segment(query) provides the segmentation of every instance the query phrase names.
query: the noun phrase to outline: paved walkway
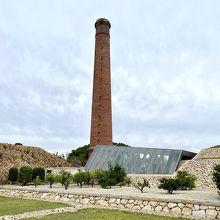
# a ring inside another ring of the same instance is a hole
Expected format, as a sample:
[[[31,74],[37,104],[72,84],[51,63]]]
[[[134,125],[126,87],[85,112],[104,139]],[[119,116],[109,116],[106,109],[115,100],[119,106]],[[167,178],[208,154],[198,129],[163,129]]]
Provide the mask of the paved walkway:
[[[196,189],[189,191],[175,191],[172,195],[163,190],[156,188],[146,188],[144,193],[142,193],[137,189],[133,187],[114,187],[111,189],[103,189],[97,186],[93,188],[84,186],[82,189],[74,185],[71,185],[68,190],[64,190],[64,188],[59,184],[53,185],[53,189],[50,189],[48,185],[41,185],[36,188],[33,186],[23,186],[25,187],[10,185],[1,185],[0,188],[11,189],[17,189],[39,191],[46,191],[60,193],[65,193],[96,196],[107,196],[112,197],[117,196],[130,196],[138,198],[149,199],[161,199],[174,200],[176,201],[181,200],[190,201],[205,202],[219,204],[220,206],[220,197],[217,193],[217,190],[209,189]]]

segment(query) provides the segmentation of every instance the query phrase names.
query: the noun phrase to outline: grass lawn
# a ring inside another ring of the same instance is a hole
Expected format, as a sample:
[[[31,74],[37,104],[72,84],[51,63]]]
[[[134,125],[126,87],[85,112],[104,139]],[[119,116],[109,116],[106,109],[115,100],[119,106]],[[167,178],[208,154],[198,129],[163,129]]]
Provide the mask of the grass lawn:
[[[3,197],[0,196],[0,216],[5,215],[10,215],[19,214],[24,212],[40,210],[52,208],[66,207],[68,206],[67,204],[59,203],[48,202],[35,200],[19,199],[15,198]]]
[[[188,219],[180,218],[162,217],[153,215],[141,214],[133,213],[122,211],[113,210],[105,209],[83,209],[79,211],[72,213],[64,213],[52,215],[49,215],[42,218],[28,218],[27,220],[77,220],[175,220],[179,219],[184,220],[190,220]]]

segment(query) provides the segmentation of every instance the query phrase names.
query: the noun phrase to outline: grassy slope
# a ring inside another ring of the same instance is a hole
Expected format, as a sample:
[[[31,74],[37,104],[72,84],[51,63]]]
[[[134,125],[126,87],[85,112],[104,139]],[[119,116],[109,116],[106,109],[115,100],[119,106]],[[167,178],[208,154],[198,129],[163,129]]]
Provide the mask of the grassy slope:
[[[41,201],[33,200],[21,199],[4,197],[0,197],[0,216],[5,215],[10,215],[19,214],[24,212],[40,210],[46,209],[63,207],[67,207],[68,205],[61,203],[54,203]]]
[[[30,218],[27,220],[50,220],[48,219],[58,220],[62,219],[63,220],[178,220],[176,219],[187,220],[183,218],[159,217],[161,216],[159,216],[142,214],[132,213],[127,212],[123,211],[112,210],[104,209],[83,209],[75,213],[65,213],[53,215],[49,215],[42,218]]]

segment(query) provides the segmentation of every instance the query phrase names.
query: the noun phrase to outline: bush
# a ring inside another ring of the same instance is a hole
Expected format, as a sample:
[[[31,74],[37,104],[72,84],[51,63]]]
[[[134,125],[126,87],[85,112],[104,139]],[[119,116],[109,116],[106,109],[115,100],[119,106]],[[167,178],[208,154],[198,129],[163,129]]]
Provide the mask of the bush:
[[[104,171],[98,170],[100,171],[95,171],[97,172],[97,176],[96,176],[98,184],[103,188],[107,188],[109,186],[111,189],[111,186],[114,186],[124,181],[127,175],[127,174],[124,169],[120,165],[116,164],[114,168],[110,163],[109,166],[108,170]]]
[[[32,181],[32,173],[33,171],[31,167],[25,166],[23,167],[21,167],[19,171],[18,178],[18,182],[22,183],[23,186],[28,185],[26,184]]]
[[[38,175],[33,181],[33,182],[35,186],[36,188],[37,186],[42,184],[42,181]]]
[[[118,164],[114,165],[116,166],[114,168],[110,163],[109,166],[109,171],[108,169],[109,174],[109,178],[115,180],[112,182],[115,182],[115,185],[119,183],[124,181],[127,175],[127,173],[126,173],[124,168],[123,168]]]
[[[178,182],[179,180],[179,189],[182,190],[193,190],[191,189],[195,188],[196,184],[195,185],[196,177],[190,174],[186,171],[179,171],[178,170],[176,178]]]
[[[14,167],[12,168],[10,168],[9,173],[8,180],[11,181],[12,185],[13,184],[17,181],[18,177],[18,169]]]
[[[60,175],[57,175],[57,182],[59,182],[63,185],[62,186],[66,187],[65,188],[66,191],[69,186],[71,182],[72,178],[71,173],[63,170],[60,172]]]
[[[213,181],[214,181],[216,185],[218,190],[220,190],[220,163],[218,166],[217,164],[214,168],[213,177]],[[220,193],[219,194],[220,196]]]
[[[90,185],[91,177],[91,176],[90,172],[84,172],[85,177],[84,184],[86,185]]]
[[[110,189],[112,184],[113,184],[111,179],[109,177],[109,172],[107,171],[102,171],[101,173],[100,171],[98,178],[97,176],[97,181],[99,185],[103,188],[108,188],[106,187],[110,186]]]
[[[46,181],[49,182],[50,186],[51,189],[53,184],[55,181],[56,183],[56,175],[52,174],[53,173],[48,173],[46,176]]]
[[[86,182],[86,177],[85,172],[83,172],[80,170],[78,170],[78,174],[77,172],[73,177],[73,182],[74,182],[79,186],[80,186],[81,189],[83,184],[84,183]]]
[[[134,182],[132,183],[134,187],[140,190],[141,192],[142,194],[145,187],[149,187],[150,189],[150,185],[148,181],[148,179],[147,181],[144,177],[142,181]]]
[[[123,186],[127,186],[125,185],[130,186],[131,184],[131,179],[128,177],[127,177],[121,182],[120,182],[117,184],[115,185],[122,187]]]
[[[32,178],[33,180],[36,179],[37,175],[39,177],[42,182],[44,182],[45,178],[45,169],[41,167],[36,167],[38,168],[33,168],[33,174]]]
[[[90,183],[92,187],[93,187],[97,180],[96,170],[91,172],[90,173]]]
[[[169,178],[171,179],[166,178],[162,178],[160,179],[159,180],[160,184],[159,184],[158,188],[162,189],[167,190],[169,194],[172,194],[174,190],[178,190],[179,188],[179,181],[175,178]]]

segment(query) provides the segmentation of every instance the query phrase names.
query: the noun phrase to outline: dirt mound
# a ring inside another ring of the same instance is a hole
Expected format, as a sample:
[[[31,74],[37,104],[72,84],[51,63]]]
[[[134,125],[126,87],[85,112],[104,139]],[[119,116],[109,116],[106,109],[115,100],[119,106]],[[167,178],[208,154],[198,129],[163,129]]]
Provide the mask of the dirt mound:
[[[72,166],[64,160],[38,147],[32,147],[19,145],[5,144],[0,144],[0,183],[5,183],[7,180],[8,172],[11,167],[15,167],[20,168],[21,166],[42,167],[67,167]]]

